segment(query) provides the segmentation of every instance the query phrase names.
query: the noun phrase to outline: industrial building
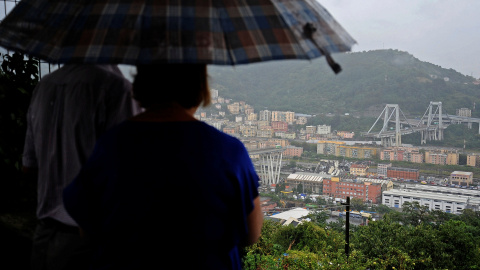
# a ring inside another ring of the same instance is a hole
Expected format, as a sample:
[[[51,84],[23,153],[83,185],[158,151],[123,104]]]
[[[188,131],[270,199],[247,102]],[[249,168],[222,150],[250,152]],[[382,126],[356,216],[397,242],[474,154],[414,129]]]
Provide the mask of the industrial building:
[[[323,180],[326,178],[330,178],[333,176],[326,174],[303,173],[295,173],[289,175],[285,181],[286,185],[288,185],[296,189],[300,183],[303,187],[301,192],[305,190],[310,190],[316,194],[321,194],[323,187]]]
[[[404,168],[396,167],[388,167],[387,170],[387,177],[392,178],[400,178],[407,179],[418,180],[419,176],[419,170],[417,169]]]
[[[431,192],[421,190],[403,189],[402,190],[396,189],[383,192],[382,204],[386,205],[390,207],[401,208],[405,202],[417,202],[423,206],[428,206],[429,210],[440,210],[449,213],[460,214],[464,209],[469,208],[474,210],[478,210],[480,203],[480,198],[476,198],[462,195],[447,194],[443,193]]]
[[[472,184],[473,180],[473,173],[471,172],[455,171],[450,174],[450,184],[459,185],[464,185],[468,186]]]
[[[327,195],[334,198],[346,199],[346,197],[356,198],[360,199],[365,202],[379,203],[381,202],[382,188],[382,183],[376,183],[356,180],[341,180],[337,177],[333,177],[330,179],[324,179],[323,184],[323,194]]]

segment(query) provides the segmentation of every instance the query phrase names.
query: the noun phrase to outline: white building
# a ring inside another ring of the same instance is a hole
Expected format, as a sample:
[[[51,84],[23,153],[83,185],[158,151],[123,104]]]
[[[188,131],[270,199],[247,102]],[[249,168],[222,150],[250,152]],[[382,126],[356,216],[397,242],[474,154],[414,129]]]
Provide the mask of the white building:
[[[480,199],[461,195],[446,194],[422,191],[393,189],[388,191],[383,191],[382,204],[386,205],[390,207],[401,208],[405,202],[417,202],[423,206],[428,206],[429,210],[440,210],[449,213],[460,214],[464,209],[469,208],[478,209],[480,203]]]
[[[327,125],[318,125],[317,128],[317,134],[324,135],[330,134],[331,132],[331,126]]]
[[[271,111],[267,110],[263,110],[259,112],[259,120],[261,121],[265,121],[270,122],[271,120]]]

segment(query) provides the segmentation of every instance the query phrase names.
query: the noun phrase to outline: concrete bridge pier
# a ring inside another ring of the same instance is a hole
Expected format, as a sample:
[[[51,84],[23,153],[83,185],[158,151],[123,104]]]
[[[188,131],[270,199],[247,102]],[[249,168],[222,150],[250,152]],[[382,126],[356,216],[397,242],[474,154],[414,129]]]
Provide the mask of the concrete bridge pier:
[[[260,154],[261,168],[262,184],[269,185],[274,184],[278,184],[280,177],[281,161],[282,163],[283,152],[276,152],[272,153],[264,153]]]

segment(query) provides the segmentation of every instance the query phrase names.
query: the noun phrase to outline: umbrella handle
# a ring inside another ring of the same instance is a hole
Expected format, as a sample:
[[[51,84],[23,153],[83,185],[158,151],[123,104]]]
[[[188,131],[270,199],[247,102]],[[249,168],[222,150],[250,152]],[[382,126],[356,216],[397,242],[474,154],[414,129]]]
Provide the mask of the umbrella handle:
[[[342,69],[340,65],[334,61],[330,54],[321,48],[316,42],[313,38],[313,33],[317,30],[314,26],[314,25],[310,23],[306,23],[304,27],[303,28],[305,37],[314,43],[313,44],[317,47],[317,48],[326,58],[328,64],[334,72],[336,74],[341,73]]]

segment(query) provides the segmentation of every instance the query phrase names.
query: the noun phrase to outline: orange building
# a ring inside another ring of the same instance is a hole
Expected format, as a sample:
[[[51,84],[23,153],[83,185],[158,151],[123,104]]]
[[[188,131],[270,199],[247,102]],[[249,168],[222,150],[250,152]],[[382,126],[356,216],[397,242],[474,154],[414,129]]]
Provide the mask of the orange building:
[[[293,156],[301,157],[301,156],[303,152],[303,147],[287,146],[284,152],[283,153],[284,156],[289,157],[295,157]]]

